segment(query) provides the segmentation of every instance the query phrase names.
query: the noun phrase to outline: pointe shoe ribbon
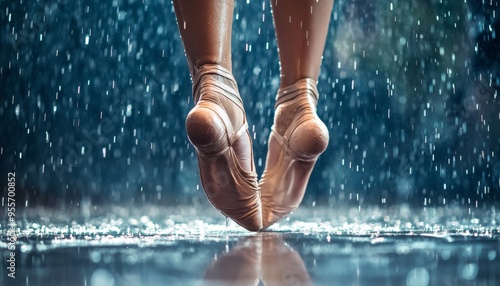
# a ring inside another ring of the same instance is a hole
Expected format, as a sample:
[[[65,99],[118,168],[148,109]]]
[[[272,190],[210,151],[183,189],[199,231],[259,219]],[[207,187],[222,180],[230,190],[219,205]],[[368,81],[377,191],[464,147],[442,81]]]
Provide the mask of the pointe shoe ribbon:
[[[275,106],[276,110],[275,122],[272,128],[268,143],[268,151],[266,163],[266,168],[260,181],[260,186],[262,202],[263,220],[263,228],[266,228],[290,213],[298,207],[304,196],[309,178],[318,157],[327,147],[329,138],[328,130],[316,114],[316,106],[319,98],[315,82],[311,79],[305,78],[299,80],[294,84],[279,90]],[[283,135],[278,133],[277,122],[280,116],[293,118]],[[294,110],[293,115],[279,110],[285,105]]]
[[[233,148],[234,143],[245,134],[250,139],[242,101],[237,90],[236,82],[230,71],[218,65],[212,64],[206,64],[199,69],[193,80],[193,92],[196,105],[189,113],[186,120],[186,129],[190,141],[196,149],[202,186],[207,197],[214,207],[240,225],[249,230],[255,231],[261,229],[261,207],[260,196],[253,158],[252,150],[249,150],[251,157],[251,170],[247,171],[242,168]],[[241,126],[234,127],[232,122],[241,122]]]

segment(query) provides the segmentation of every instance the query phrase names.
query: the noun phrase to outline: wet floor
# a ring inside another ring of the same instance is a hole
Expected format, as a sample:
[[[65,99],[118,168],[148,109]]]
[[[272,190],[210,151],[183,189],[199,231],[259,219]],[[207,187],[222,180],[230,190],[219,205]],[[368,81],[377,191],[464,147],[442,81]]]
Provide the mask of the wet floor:
[[[500,229],[497,224],[500,218],[494,208],[471,212],[457,208],[424,209],[416,211],[403,206],[396,209],[381,209],[332,211],[326,208],[302,209],[269,231],[256,233],[247,232],[233,223],[229,222],[212,210],[189,208],[114,209],[75,219],[70,215],[44,210],[38,210],[26,216],[19,224],[19,235],[16,247],[16,279],[8,278],[5,266],[1,269],[3,285],[403,285],[500,285]],[[7,237],[3,227],[1,249],[7,248]]]

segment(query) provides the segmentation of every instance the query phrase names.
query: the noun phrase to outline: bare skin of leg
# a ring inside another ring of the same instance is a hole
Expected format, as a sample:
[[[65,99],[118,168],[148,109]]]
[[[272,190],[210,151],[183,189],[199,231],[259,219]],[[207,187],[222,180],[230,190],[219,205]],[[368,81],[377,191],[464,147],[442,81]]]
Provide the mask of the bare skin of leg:
[[[215,1],[199,0],[173,0],[175,10],[180,33],[185,50],[189,68],[193,79],[202,65],[209,64],[218,64],[232,72],[231,51],[231,38],[234,4],[234,0],[219,0]],[[207,145],[219,139],[223,131],[220,124],[213,124],[213,118],[206,117],[188,121],[187,130],[189,131],[190,139],[195,145],[200,146]],[[252,160],[250,151],[251,145],[249,136],[243,135],[234,143],[233,147],[242,168],[247,171],[251,171],[251,164]],[[232,120],[233,126],[241,126],[244,119],[240,111],[233,107],[229,101],[221,100],[224,108]],[[194,122],[197,124],[189,124],[189,122]]]
[[[310,78],[316,81],[319,75],[320,67],[333,5],[333,0],[294,0],[293,5],[285,0],[271,0],[275,28],[279,51],[281,71],[281,87],[285,87],[290,85],[303,78]]]

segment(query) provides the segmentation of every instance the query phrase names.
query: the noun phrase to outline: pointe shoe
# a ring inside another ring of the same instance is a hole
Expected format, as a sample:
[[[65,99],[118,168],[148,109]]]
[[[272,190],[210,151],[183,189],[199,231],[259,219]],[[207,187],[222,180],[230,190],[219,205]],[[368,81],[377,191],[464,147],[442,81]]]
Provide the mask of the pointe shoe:
[[[236,82],[230,71],[218,65],[212,64],[206,64],[201,67],[193,79],[193,93],[196,106],[189,113],[186,120],[186,130],[190,141],[196,149],[202,186],[207,197],[214,207],[226,216],[231,218],[238,224],[251,231],[258,231],[261,227],[261,209],[260,196],[253,158],[251,140],[249,146],[251,170],[246,170],[241,166],[234,149],[235,144],[240,137],[246,136],[250,139],[242,101],[237,90]]]
[[[268,143],[268,152],[266,162],[266,167],[260,182],[260,186],[262,202],[262,210],[263,228],[266,228],[290,213],[298,207],[304,196],[309,178],[318,157],[326,148],[328,144],[329,136],[327,128],[316,114],[316,107],[318,99],[318,93],[315,82],[311,79],[307,78],[299,80],[294,84],[279,90],[275,107],[275,117]]]

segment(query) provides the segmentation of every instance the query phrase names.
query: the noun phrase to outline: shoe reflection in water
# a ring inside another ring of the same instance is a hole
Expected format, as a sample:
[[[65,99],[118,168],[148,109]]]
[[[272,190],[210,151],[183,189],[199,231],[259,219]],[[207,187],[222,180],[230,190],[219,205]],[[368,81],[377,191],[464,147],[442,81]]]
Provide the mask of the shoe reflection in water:
[[[255,236],[247,237],[240,239],[236,246],[213,261],[207,270],[204,276],[204,285],[258,285],[260,280],[266,285],[310,285],[312,284],[304,263],[302,259],[298,253],[284,243],[281,235],[277,234],[268,234],[262,233]]]

